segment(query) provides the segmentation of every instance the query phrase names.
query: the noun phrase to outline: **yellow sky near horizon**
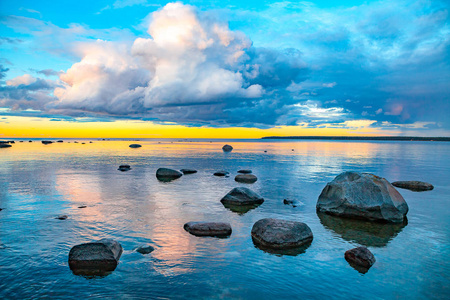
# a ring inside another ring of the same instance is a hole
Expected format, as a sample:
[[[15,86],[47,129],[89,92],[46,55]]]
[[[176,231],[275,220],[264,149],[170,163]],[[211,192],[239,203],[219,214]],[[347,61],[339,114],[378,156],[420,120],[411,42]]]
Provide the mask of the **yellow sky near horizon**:
[[[266,136],[310,136],[315,135],[319,136],[368,135],[386,135],[395,134],[395,132],[387,132],[368,127],[375,121],[365,120],[342,122],[342,128],[307,128],[300,126],[283,126],[266,129],[235,127],[220,128],[204,127],[190,127],[179,125],[171,125],[157,124],[149,121],[131,120],[120,120],[112,122],[83,122],[61,121],[51,121],[47,118],[10,116],[0,119],[0,138],[237,138],[260,138]]]

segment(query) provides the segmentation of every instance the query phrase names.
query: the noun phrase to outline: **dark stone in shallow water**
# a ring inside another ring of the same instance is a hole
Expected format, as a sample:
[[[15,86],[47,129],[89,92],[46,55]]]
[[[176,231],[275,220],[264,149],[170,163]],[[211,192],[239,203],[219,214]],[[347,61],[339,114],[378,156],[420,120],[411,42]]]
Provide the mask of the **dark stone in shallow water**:
[[[245,183],[253,183],[257,181],[257,177],[255,175],[251,174],[240,174],[236,176],[235,179],[236,182]]]
[[[230,145],[227,144],[222,147],[222,148],[224,152],[231,152],[233,149],[234,148]]]
[[[5,143],[0,143],[0,148],[8,148],[13,147],[9,144]]]
[[[303,245],[311,243],[313,236],[311,229],[305,223],[293,221],[269,218],[258,220],[255,224],[254,224],[251,231],[251,235],[255,244],[268,248],[277,249],[287,249],[299,247]]]
[[[156,173],[156,176],[158,180],[163,181],[171,181],[181,177],[183,174],[175,170],[166,168],[159,168]]]
[[[229,172],[222,170],[220,171],[218,171],[213,174],[214,176],[218,176],[221,177],[225,176],[229,174]]]
[[[56,142],[60,143],[63,143],[63,140],[59,140]]]
[[[398,191],[385,179],[369,173],[349,172],[344,172],[327,184],[320,195],[316,206],[317,211],[349,218],[356,218],[382,222],[403,222],[408,210],[408,205]]]
[[[69,217],[66,215],[61,215],[57,217],[54,219],[65,220]]]
[[[241,169],[243,170],[239,170],[236,172],[243,174],[248,174],[252,173],[252,170],[246,169]]]
[[[87,206],[86,205],[82,205],[82,206],[77,207],[81,209],[82,208],[86,208]]]
[[[74,274],[78,275],[101,276],[107,275],[109,272],[114,271],[118,263],[123,250],[121,246],[117,241],[110,239],[101,239],[101,240],[94,242],[77,245],[72,248],[69,253],[69,265]]]
[[[233,189],[230,192],[222,198],[221,201],[223,204],[238,205],[246,206],[247,205],[262,204],[265,200],[260,196],[251,190],[247,188],[243,187],[238,187]]]
[[[229,223],[207,222],[189,222],[184,225],[185,230],[193,235],[198,236],[226,237],[230,236],[232,232],[231,226]]]
[[[41,141],[41,143],[45,145],[54,143],[51,141]]]
[[[433,190],[434,188],[434,186],[432,184],[424,182],[418,181],[395,181],[397,182],[392,182],[392,185],[399,188],[408,189],[414,191],[424,191]]]
[[[366,247],[362,246],[360,247],[354,248],[349,250],[345,252],[345,258],[353,268],[354,268],[361,273],[366,273],[369,269],[375,262],[376,260],[373,254]]]
[[[148,254],[154,251],[154,247],[153,247],[149,245],[147,246],[141,246],[136,249],[136,251],[144,255],[147,254]]]
[[[184,175],[188,174],[192,174],[197,173],[197,170],[191,169],[182,169],[180,170]]]
[[[139,144],[132,144],[128,146],[131,148],[138,148],[143,147]]]
[[[130,165],[120,165],[118,169],[118,170],[122,171],[126,171],[131,170],[131,169]]]
[[[283,202],[286,205],[290,205],[294,207],[300,206],[304,204],[303,203],[299,201],[294,200],[287,198],[288,199],[284,199]]]

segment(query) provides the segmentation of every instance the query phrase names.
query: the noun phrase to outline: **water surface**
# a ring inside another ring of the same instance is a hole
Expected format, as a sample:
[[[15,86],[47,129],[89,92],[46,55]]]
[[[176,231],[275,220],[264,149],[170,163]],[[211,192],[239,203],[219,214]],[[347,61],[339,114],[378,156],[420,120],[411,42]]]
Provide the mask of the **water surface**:
[[[80,141],[43,145],[39,142],[16,142],[12,148],[0,149],[0,225],[0,299],[47,298],[113,298],[208,299],[214,298],[247,299],[301,298],[306,299],[422,299],[426,298],[447,299],[450,295],[449,233],[450,223],[449,203],[450,199],[450,142],[357,142],[241,140],[211,141],[146,140],[137,142],[144,146],[138,149],[129,149],[130,141]],[[434,184],[435,190],[420,193],[399,189],[409,206],[408,223],[395,225],[366,223],[316,214],[315,205],[322,188],[337,175],[348,170],[374,173],[391,181],[404,180],[422,180]],[[313,231],[314,239],[311,245],[300,254],[283,255],[265,252],[255,247],[250,236],[251,227],[258,220],[266,216],[306,222]],[[74,245],[103,238],[113,238],[122,244],[124,251],[117,269],[106,277],[88,278],[74,275],[68,267],[68,252]],[[245,213],[236,213],[224,207],[219,201],[228,191],[237,186],[249,187],[266,199],[262,205]],[[222,221],[231,223],[234,233],[227,239],[194,237],[183,230],[183,224],[189,221]],[[344,260],[344,251],[365,244],[378,260],[366,274],[359,273]],[[154,175],[158,167],[198,169],[198,174],[187,175],[168,183],[159,182]],[[236,183],[234,179],[237,169],[252,169],[259,181],[251,185]],[[134,250],[145,243],[154,246],[156,251],[144,256]],[[285,197],[301,201],[303,205],[295,207],[282,204]],[[230,172],[230,178],[215,177],[211,174],[222,169]],[[225,142],[234,146],[232,153],[225,153],[220,149]],[[117,170],[119,164],[129,164],[133,169],[124,173]],[[67,220],[54,219],[61,214],[70,216]]]

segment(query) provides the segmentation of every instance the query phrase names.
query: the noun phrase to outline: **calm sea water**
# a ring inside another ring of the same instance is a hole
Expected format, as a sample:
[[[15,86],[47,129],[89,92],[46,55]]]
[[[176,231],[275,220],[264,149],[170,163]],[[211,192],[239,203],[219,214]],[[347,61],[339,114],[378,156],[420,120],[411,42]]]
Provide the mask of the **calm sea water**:
[[[450,143],[426,142],[356,142],[232,140],[227,142],[235,147],[232,153],[223,153],[221,148],[225,141],[139,141],[143,148],[131,149],[128,141],[95,141],[91,144],[69,143],[43,145],[39,142],[14,144],[12,148],[0,149],[0,208],[4,208],[0,213],[0,299],[61,298],[69,299],[100,298],[136,299],[143,298],[174,299],[287,299],[291,298],[306,299],[448,299],[450,295],[450,186]],[[315,205],[322,188],[337,175],[348,170],[370,172],[392,181],[401,180],[422,180],[434,184],[435,189],[428,192],[415,192],[399,189],[410,208],[407,225],[372,224],[316,214]],[[301,221],[310,225],[315,239],[303,254],[285,255],[267,253],[255,247],[250,236],[251,227],[257,220],[269,217]],[[68,267],[68,252],[75,245],[102,238],[114,238],[125,248],[117,269],[106,277],[88,278],[74,275]],[[228,191],[237,186],[247,186],[267,200],[260,206],[242,215],[225,208],[219,201]],[[183,230],[183,224],[189,221],[223,221],[231,223],[234,233],[227,239],[194,237]],[[373,252],[377,260],[367,274],[360,274],[343,259],[345,250],[364,244]],[[154,174],[159,167],[198,169],[198,174],[187,175],[169,183],[158,182]],[[259,181],[251,185],[235,183],[234,177],[240,168],[252,169]],[[153,244],[155,251],[145,256],[134,251],[139,245]],[[304,204],[296,208],[283,204],[284,197],[300,201]],[[229,178],[214,177],[211,173],[224,169],[231,173]],[[121,164],[131,164],[132,171],[121,172],[116,169]],[[64,213],[70,217],[63,221],[54,218]]]

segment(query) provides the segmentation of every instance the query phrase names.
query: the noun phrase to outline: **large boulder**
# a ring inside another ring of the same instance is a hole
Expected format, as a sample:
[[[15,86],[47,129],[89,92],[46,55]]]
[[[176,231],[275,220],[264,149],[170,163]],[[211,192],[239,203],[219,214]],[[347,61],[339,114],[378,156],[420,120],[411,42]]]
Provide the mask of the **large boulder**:
[[[385,179],[369,173],[345,172],[336,177],[333,181],[328,183],[322,191],[316,206],[317,211],[344,217],[364,219],[372,221],[397,222],[403,222],[408,210],[408,205],[398,191]]]
[[[232,189],[229,193],[222,198],[221,201],[224,204],[244,206],[249,205],[262,204],[264,201],[264,199],[256,193],[249,189],[244,187],[239,187]]]
[[[156,176],[158,180],[163,181],[170,181],[178,178],[182,176],[183,174],[178,171],[172,169],[164,168],[159,168],[156,173]]]
[[[416,181],[395,181],[397,182],[392,182],[392,185],[399,188],[408,189],[414,191],[422,191],[433,190],[434,188],[435,187],[431,184],[426,182]]]
[[[222,147],[222,148],[224,152],[231,152],[233,149],[234,148],[230,145],[227,144]]]
[[[226,237],[231,235],[232,231],[230,223],[208,222],[189,222],[184,225],[185,230],[193,235],[198,236],[205,236],[222,237]]]
[[[69,266],[73,272],[82,274],[83,272],[88,270],[102,272],[112,271],[116,268],[123,250],[121,246],[117,241],[110,239],[101,239],[101,240],[93,242],[77,245],[72,248],[69,253]]]
[[[349,250],[345,252],[345,258],[349,263],[351,266],[357,270],[362,273],[366,273],[370,267],[374,264],[376,260],[373,254],[366,247],[362,246],[360,247],[354,248]]]
[[[257,177],[255,175],[251,174],[240,174],[236,176],[235,179],[236,182],[245,183],[253,183],[257,181]]]
[[[253,241],[258,245],[269,248],[278,249],[287,249],[299,247],[310,243],[313,239],[313,235],[311,229],[305,223],[278,219],[266,218],[258,221],[252,226],[251,234]]]

